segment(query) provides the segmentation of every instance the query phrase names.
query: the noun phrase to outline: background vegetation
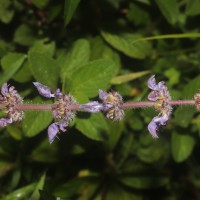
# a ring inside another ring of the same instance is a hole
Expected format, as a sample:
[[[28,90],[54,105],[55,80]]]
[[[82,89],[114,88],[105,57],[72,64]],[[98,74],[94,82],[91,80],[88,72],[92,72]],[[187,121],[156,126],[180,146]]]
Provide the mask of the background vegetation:
[[[191,99],[200,87],[200,39],[200,25],[200,0],[195,0],[64,0],[0,0],[0,85],[7,81],[16,87],[26,102],[50,102],[40,97],[31,82],[38,81],[54,89],[60,87],[66,93],[70,92],[80,103],[85,103],[92,99],[97,99],[99,89],[107,90],[111,88],[120,92],[125,101],[136,101],[145,100],[149,91],[146,84],[149,76],[156,73],[157,80],[165,80],[174,99]],[[175,108],[172,116],[167,126],[160,130],[158,140],[152,139],[146,127],[156,113],[153,109],[138,109],[126,111],[126,116],[120,123],[107,121],[101,113],[90,115],[86,113],[78,113],[76,118],[67,132],[59,135],[60,140],[56,140],[51,146],[48,142],[47,127],[52,120],[51,112],[40,112],[26,111],[23,122],[0,129],[0,198],[4,200],[18,200],[22,199],[43,200],[54,200],[58,199],[67,200],[92,200],[165,199],[169,200],[178,199],[200,199],[200,116],[192,106]]]

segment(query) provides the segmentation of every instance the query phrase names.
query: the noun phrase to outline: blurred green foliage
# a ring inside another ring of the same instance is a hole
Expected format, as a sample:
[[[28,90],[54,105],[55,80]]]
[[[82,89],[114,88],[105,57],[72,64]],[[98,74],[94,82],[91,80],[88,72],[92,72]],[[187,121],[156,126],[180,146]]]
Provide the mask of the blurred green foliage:
[[[54,90],[59,87],[66,93],[71,93],[79,103],[87,103],[91,98],[97,99],[99,89],[107,90],[111,88],[120,92],[124,97],[124,101],[138,101],[145,100],[148,93],[146,82],[149,74],[156,74],[157,79],[166,81],[173,99],[191,99],[200,87],[199,73],[200,69],[200,29],[199,25],[200,17],[200,0],[75,0],[0,0],[0,63],[1,67],[0,78],[1,85],[6,81],[15,86],[27,103],[49,103],[49,101],[39,97],[31,82],[38,81],[49,86]],[[148,132],[147,125],[156,114],[153,109],[133,110],[126,111],[125,119],[120,122],[111,122],[106,120],[101,113],[97,114],[78,113],[74,121],[65,133],[59,135],[60,140],[56,140],[52,145],[48,144],[47,127],[52,119],[51,113],[26,111],[23,122],[0,129],[0,200],[22,200],[26,199],[37,200],[118,200],[163,199],[167,200],[180,199],[199,199],[200,184],[199,153],[200,118],[197,111],[191,107],[182,106],[174,109],[173,114],[167,126],[160,130],[158,140],[153,139]]]

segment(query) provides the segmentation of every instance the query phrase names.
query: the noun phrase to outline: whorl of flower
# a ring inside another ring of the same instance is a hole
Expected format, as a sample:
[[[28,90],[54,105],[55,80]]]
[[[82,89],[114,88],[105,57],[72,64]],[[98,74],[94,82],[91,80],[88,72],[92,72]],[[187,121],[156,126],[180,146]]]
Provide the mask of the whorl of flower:
[[[148,129],[149,131],[154,138],[158,138],[157,134],[156,132],[161,125],[166,125],[167,122],[172,111],[172,107],[169,103],[169,102],[171,99],[168,89],[166,86],[164,81],[162,81],[157,84],[156,85],[155,75],[154,75],[150,77],[148,81],[148,87],[153,90],[148,96],[148,99],[151,101],[155,102],[155,110],[159,112],[158,116],[154,117],[150,123],[149,122]]]
[[[6,116],[6,118],[1,118],[0,121],[0,126],[4,127],[8,124],[10,124],[14,122],[21,121],[23,117],[24,114],[23,111],[19,110],[17,107],[18,104],[22,104],[23,100],[22,98],[15,89],[14,86],[10,86],[6,84],[8,83],[4,83],[1,88],[0,100],[0,104],[4,106],[5,106]]]
[[[124,116],[124,111],[121,107],[121,106],[123,103],[122,97],[121,96],[118,92],[114,91],[108,92],[109,93],[102,91],[100,88],[99,90],[99,99],[102,100],[102,109],[106,117],[107,118],[114,121],[118,121],[122,119]]]
[[[198,110],[200,110],[200,91],[198,91],[194,96],[195,103],[197,111]]]
[[[56,122],[52,123],[48,128],[48,135],[50,144],[52,143],[59,132],[60,131],[66,132],[66,128],[75,116],[75,109],[73,109],[74,105],[75,107],[77,106],[77,102],[76,101],[70,94],[66,95],[62,94],[63,93],[59,90],[61,89],[57,89],[55,93],[52,93],[49,87],[37,82],[34,82],[34,84],[41,95],[47,98],[51,98],[55,97],[57,99],[55,103],[52,106],[52,113],[54,117],[56,120]]]

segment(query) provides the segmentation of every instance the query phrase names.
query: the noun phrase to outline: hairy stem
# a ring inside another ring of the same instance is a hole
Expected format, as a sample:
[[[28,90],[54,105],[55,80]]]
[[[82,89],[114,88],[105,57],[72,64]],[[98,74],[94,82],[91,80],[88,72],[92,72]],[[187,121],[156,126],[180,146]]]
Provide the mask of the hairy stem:
[[[54,104],[19,104],[15,107],[20,110],[29,110],[45,111],[52,110],[52,105]],[[154,106],[155,102],[149,101],[143,101],[139,102],[126,102],[121,105],[121,109],[139,108],[146,107],[150,107]],[[173,106],[174,105],[195,105],[195,101],[193,100],[176,100],[172,101],[169,101],[168,103]],[[68,107],[70,108],[67,109],[74,110],[82,110],[78,107],[81,105],[75,104]],[[3,105],[0,105],[0,109],[3,110],[7,108]]]

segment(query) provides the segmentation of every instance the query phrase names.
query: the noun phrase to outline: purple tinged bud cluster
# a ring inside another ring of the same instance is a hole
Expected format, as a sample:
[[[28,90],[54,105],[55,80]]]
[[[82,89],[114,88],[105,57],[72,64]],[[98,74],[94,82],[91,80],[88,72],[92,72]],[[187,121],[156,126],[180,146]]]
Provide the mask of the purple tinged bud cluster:
[[[200,91],[198,92],[194,95],[194,97],[195,103],[197,111],[198,110],[200,110]]]
[[[56,122],[52,123],[48,128],[48,135],[50,144],[52,143],[57,136],[57,135],[60,131],[65,132],[68,125],[69,125],[70,121],[72,121],[75,116],[75,110],[71,108],[77,104],[76,100],[69,94],[67,95],[62,94],[62,93],[59,88],[54,92],[56,93],[52,93],[49,87],[37,82],[32,83],[35,85],[40,95],[47,98],[53,98],[53,97],[57,99],[55,103],[52,106],[52,113],[54,117],[56,120]]]
[[[33,83],[37,89],[40,95],[41,95],[46,98],[50,98],[55,97],[55,95],[51,93],[51,92],[50,88],[38,82],[33,82]]]
[[[99,98],[102,102],[102,109],[106,117],[107,118],[114,121],[118,121],[122,119],[124,116],[124,111],[121,107],[122,103],[123,105],[123,100],[121,96],[118,92],[114,91],[108,92],[109,93],[102,91],[100,88],[99,93]]]
[[[79,109],[92,113],[96,113],[102,110],[103,109],[103,105],[101,104],[97,101],[94,101],[90,102],[86,104],[79,105]]]
[[[23,99],[22,98],[18,93],[13,86],[10,86],[6,83],[4,83],[1,88],[0,103],[1,105],[5,106],[6,114],[6,118],[1,118],[0,121],[0,126],[4,127],[14,122],[21,121],[23,117],[24,114],[23,111],[19,110],[17,107],[18,104],[22,104],[23,103]]]
[[[148,129],[149,131],[154,138],[158,138],[157,131],[161,125],[166,125],[167,122],[170,116],[172,111],[172,107],[169,103],[169,102],[171,99],[168,89],[165,84],[166,83],[162,81],[157,84],[156,85],[155,75],[154,75],[150,77],[148,81],[148,87],[153,90],[152,91],[148,96],[148,99],[151,101],[155,102],[155,110],[159,112],[158,116],[154,117],[150,123],[149,122]]]

